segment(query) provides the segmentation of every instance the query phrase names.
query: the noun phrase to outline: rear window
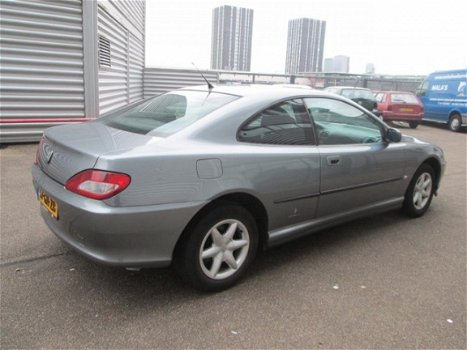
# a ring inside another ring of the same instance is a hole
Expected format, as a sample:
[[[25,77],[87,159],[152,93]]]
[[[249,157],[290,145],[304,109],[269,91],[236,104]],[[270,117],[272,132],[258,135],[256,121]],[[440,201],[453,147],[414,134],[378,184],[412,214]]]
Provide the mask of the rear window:
[[[375,100],[374,96],[371,90],[357,89],[345,89],[343,90],[342,91],[342,95],[350,99],[362,99]]]
[[[403,103],[414,104],[418,104],[418,101],[415,95],[404,93],[406,94],[396,93],[398,94],[393,93],[392,95],[391,93],[391,101],[395,103]]]
[[[101,122],[111,127],[118,129],[141,134],[147,134],[155,136],[167,136],[183,129],[210,113],[224,105],[238,98],[237,96],[219,93],[198,91],[178,91],[160,95],[122,112],[117,112],[99,120]]]

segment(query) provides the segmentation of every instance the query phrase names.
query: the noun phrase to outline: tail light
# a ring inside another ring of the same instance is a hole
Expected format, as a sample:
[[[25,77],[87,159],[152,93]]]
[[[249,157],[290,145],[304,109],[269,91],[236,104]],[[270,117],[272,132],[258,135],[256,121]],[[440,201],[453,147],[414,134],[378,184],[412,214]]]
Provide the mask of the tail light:
[[[70,178],[66,183],[65,188],[72,192],[76,193],[89,198],[100,200],[109,198],[119,193],[129,186],[131,180],[130,176],[126,174],[92,169],[88,169],[77,174]]]
[[[36,153],[34,164],[37,165],[39,165],[40,161],[40,154],[44,140],[43,136],[40,140],[40,141],[37,148]]]

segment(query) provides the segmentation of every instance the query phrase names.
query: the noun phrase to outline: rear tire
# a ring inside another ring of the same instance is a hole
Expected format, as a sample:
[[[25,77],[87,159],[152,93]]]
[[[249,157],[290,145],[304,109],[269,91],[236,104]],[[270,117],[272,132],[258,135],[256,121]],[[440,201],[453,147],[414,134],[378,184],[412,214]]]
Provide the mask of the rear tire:
[[[415,129],[418,127],[419,123],[420,122],[411,121],[407,122],[409,123],[410,128]]]
[[[461,130],[461,126],[462,122],[461,117],[460,115],[456,113],[457,114],[453,114],[450,118],[448,126],[451,131],[457,132]]]
[[[230,287],[240,280],[255,257],[258,245],[258,237],[257,226],[251,214],[244,207],[228,202],[224,203],[207,212],[183,237],[175,253],[174,266],[181,278],[200,291],[219,291]]]
[[[434,170],[429,164],[422,164],[415,173],[406,192],[405,199],[403,205],[403,212],[410,217],[419,217],[425,214],[431,203],[434,192],[435,180]]]

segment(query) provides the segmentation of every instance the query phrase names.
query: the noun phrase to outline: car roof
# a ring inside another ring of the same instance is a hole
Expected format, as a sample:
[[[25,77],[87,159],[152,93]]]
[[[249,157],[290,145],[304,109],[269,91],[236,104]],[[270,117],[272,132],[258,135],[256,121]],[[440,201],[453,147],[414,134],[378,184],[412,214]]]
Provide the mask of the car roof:
[[[322,96],[330,96],[329,92],[324,92],[311,89],[305,89],[301,86],[293,87],[293,85],[281,86],[283,85],[271,85],[253,84],[231,85],[217,84],[210,90],[212,92],[228,94],[245,97],[252,97],[267,94],[271,94],[277,97],[283,97],[285,98],[299,95]],[[182,88],[181,90],[209,91],[207,85],[199,85]]]
[[[347,89],[364,90],[368,90],[372,91],[368,88],[359,87],[347,86],[331,86],[327,88]]]
[[[415,93],[409,91],[405,91],[389,90],[378,90],[373,92],[377,93],[381,93],[402,94],[400,93],[406,94],[410,94],[415,95]]]

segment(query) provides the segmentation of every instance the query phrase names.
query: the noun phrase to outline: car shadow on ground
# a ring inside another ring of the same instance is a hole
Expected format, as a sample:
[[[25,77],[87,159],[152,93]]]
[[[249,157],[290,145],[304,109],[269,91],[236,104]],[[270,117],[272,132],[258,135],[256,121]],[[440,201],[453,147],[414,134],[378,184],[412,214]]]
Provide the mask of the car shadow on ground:
[[[289,267],[299,263],[312,264],[308,259],[319,259],[320,254],[335,254],[335,259],[339,259],[349,244],[362,243],[371,236],[396,232],[392,226],[402,225],[404,220],[410,220],[397,211],[393,211],[363,219],[360,219],[306,236],[268,250],[260,252],[244,279],[236,286],[231,289],[237,292],[241,289],[248,289],[248,285],[258,279],[264,278],[280,269]],[[176,302],[190,301],[207,298],[216,293],[205,293],[196,291],[181,280],[172,268],[156,269],[143,269],[139,271],[129,271],[124,269],[99,265],[80,256],[76,253],[69,253],[66,258],[74,260],[84,270],[80,275],[84,283],[95,288],[104,289],[103,294],[109,293],[118,298],[138,300],[140,306],[148,303],[153,307],[157,304],[161,305]],[[229,290],[219,293],[230,293]]]
[[[445,130],[449,132],[452,132],[446,124],[433,122],[423,121],[420,124],[420,125],[429,127],[433,127],[439,129]],[[410,126],[407,122],[397,121],[386,121],[386,123],[390,126],[397,128],[416,130],[418,128],[412,129]],[[467,133],[467,128],[464,128],[459,131],[459,133]]]
[[[442,129],[445,130],[449,132],[454,132],[450,130],[447,124],[441,123],[432,122],[426,121],[425,120],[421,122],[421,125],[429,127],[433,127],[438,129]],[[459,131],[459,133],[467,133],[467,128],[464,127],[464,128]]]

